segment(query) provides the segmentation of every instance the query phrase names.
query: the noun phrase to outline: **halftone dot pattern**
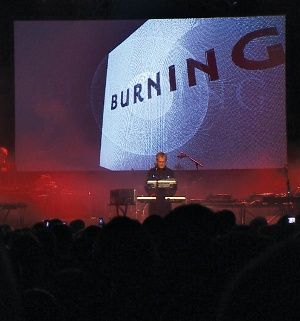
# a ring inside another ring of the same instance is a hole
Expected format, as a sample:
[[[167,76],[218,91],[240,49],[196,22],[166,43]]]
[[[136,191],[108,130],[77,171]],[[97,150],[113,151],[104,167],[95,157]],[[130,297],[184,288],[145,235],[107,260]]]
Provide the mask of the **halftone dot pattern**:
[[[100,165],[113,170],[148,169],[157,151],[162,150],[169,154],[168,162],[171,167],[175,167],[178,162],[176,155],[181,151],[191,155],[205,164],[207,169],[258,168],[283,167],[286,162],[285,72],[285,66],[281,65],[263,70],[246,70],[234,64],[232,57],[232,49],[239,39],[248,33],[264,28],[275,27],[278,32],[277,36],[263,37],[255,39],[246,45],[244,52],[245,58],[258,61],[268,59],[267,46],[279,43],[285,48],[285,35],[284,16],[260,17],[149,20],[109,54],[103,115],[103,122],[100,157]],[[189,87],[187,69],[187,59],[194,59],[206,65],[206,52],[213,49],[215,54],[219,78],[212,82],[206,73],[196,69],[196,86]],[[150,77],[155,83],[159,72],[161,95],[157,95],[155,88],[151,88],[152,98],[148,98],[147,82]],[[170,65],[175,65],[177,90],[170,92],[168,69]],[[144,101],[133,102],[134,89],[138,84],[142,89],[140,95]],[[129,106],[120,107],[121,91],[125,96],[129,88]],[[181,166],[186,169],[194,169],[194,164],[189,163],[184,159]],[[117,108],[111,110],[113,94],[117,99]]]

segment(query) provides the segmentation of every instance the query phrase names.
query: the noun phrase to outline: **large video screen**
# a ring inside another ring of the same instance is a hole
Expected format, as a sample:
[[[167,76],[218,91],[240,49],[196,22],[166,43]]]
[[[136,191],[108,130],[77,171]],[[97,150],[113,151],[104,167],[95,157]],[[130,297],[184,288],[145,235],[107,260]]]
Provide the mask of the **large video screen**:
[[[256,17],[131,20],[97,21],[15,21],[15,150],[16,166],[18,170],[146,170],[153,166],[156,152],[163,151],[168,154],[168,167],[183,170],[194,170],[196,163],[203,165],[203,169],[247,169],[284,167],[287,161],[285,73],[285,16],[260,16]]]

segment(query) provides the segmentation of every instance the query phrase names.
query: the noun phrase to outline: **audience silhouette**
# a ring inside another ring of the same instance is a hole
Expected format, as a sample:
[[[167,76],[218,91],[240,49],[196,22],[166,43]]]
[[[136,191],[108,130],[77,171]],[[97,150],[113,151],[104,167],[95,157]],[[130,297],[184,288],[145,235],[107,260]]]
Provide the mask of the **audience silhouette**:
[[[81,220],[75,220],[68,224],[58,219],[36,223],[30,228],[14,229],[8,225],[0,225],[0,320],[19,321],[43,320],[66,321],[72,320],[139,321],[197,320],[210,321],[244,320],[248,321],[271,320],[295,320],[300,318],[300,310],[297,304],[299,294],[298,285],[300,277],[300,226],[297,215],[294,224],[289,216],[282,216],[276,224],[269,224],[264,217],[256,217],[247,225],[237,225],[233,211],[225,210],[217,212],[199,204],[190,204],[177,207],[163,218],[157,215],[150,216],[142,222],[123,216],[113,218],[102,227],[92,225],[88,226]]]

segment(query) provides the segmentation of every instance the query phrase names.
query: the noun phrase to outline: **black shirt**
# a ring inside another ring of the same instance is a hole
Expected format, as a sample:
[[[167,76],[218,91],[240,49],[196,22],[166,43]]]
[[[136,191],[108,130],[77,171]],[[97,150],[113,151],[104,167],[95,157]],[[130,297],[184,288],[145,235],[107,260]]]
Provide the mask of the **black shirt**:
[[[149,208],[149,215],[154,215],[154,214],[158,215],[163,216],[167,215],[171,210],[171,204],[169,201],[165,200],[165,196],[173,196],[176,192],[177,188],[177,184],[173,185],[168,188],[162,188],[156,187],[154,188],[146,184],[145,189],[150,196],[156,196],[156,200],[150,203]],[[155,167],[149,170],[147,174],[147,180],[153,180],[157,181],[159,180],[176,179],[173,171],[167,167],[165,167],[162,169]]]
[[[162,169],[155,167],[149,170],[147,174],[147,178],[146,181],[151,180],[160,180],[175,179],[174,171],[167,167],[162,168]],[[153,188],[149,187],[146,183],[145,190],[146,190],[148,194],[153,195],[160,196],[158,195],[167,196],[173,196],[176,192],[177,188],[177,184],[171,188]]]

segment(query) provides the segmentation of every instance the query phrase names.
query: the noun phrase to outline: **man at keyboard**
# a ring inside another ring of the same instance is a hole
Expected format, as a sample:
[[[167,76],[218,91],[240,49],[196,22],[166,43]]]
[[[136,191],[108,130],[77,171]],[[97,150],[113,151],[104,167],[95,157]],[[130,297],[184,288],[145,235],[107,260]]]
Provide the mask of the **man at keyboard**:
[[[149,208],[149,215],[159,215],[163,217],[171,211],[171,203],[164,198],[167,196],[173,196],[176,192],[177,188],[177,184],[173,170],[172,170],[166,166],[167,160],[167,156],[164,152],[160,152],[156,154],[156,159],[155,166],[149,170],[147,174],[147,178],[145,188],[146,191],[149,196],[156,196],[156,200],[150,203]]]

